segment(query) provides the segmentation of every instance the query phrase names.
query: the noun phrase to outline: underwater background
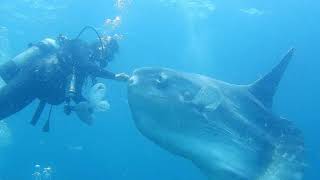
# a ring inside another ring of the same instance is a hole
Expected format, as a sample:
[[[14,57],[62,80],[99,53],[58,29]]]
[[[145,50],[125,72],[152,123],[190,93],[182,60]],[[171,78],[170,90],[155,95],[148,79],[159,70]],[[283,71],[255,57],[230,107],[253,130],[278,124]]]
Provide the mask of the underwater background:
[[[320,65],[320,58],[318,54],[320,47],[320,26],[318,22],[320,15],[320,1],[310,0],[284,0],[280,1],[272,0],[265,1],[251,0],[88,0],[0,0],[0,62],[5,61],[26,49],[28,44],[37,42],[47,37],[57,37],[60,33],[74,38],[84,26],[89,25],[97,28],[101,34],[115,35],[121,36],[120,51],[115,60],[108,67],[110,71],[131,73],[135,68],[146,66],[163,66],[183,71],[199,73],[236,84],[249,84],[267,72],[280,61],[281,56],[291,47],[298,49],[285,75],[275,99],[274,111],[281,116],[291,120],[302,130],[305,138],[307,159],[305,179],[310,180],[319,179],[320,155],[320,114],[320,78],[318,74]],[[49,176],[41,179],[70,180],[119,180],[124,179],[151,180],[206,180],[205,176],[189,161],[173,155],[150,142],[138,132],[132,120],[126,98],[126,84],[102,80],[107,86],[107,97],[112,107],[106,112],[96,114],[94,126],[89,127],[79,121],[75,115],[66,117],[63,113],[63,107],[54,107],[50,133],[43,133],[41,123],[35,128],[29,124],[37,104],[36,102],[26,109],[0,123],[0,180],[29,180],[38,179],[33,175],[37,170],[36,165],[40,165],[41,170],[48,167],[52,169]],[[86,33],[87,41],[95,38],[94,33]],[[41,118],[43,123],[47,118],[48,108]]]

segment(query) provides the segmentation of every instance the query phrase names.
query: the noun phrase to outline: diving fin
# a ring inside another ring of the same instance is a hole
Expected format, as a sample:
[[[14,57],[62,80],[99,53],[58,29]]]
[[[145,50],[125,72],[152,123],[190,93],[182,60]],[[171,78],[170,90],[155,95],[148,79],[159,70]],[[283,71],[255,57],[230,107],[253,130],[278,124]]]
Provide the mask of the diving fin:
[[[45,124],[42,129],[43,132],[49,132],[50,130],[50,120],[47,120]]]
[[[43,132],[49,132],[50,130],[50,122],[51,116],[53,105],[51,105],[49,113],[48,118],[45,124],[42,129]]]
[[[36,110],[30,123],[31,125],[35,126],[38,122],[43,111],[46,105],[46,102],[44,101],[40,101],[40,102]]]

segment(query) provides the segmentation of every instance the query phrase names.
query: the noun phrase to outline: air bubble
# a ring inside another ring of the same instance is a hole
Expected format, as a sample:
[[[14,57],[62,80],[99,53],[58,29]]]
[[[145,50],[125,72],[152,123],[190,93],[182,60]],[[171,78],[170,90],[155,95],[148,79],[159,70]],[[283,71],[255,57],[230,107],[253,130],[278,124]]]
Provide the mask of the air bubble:
[[[52,166],[44,167],[46,168],[41,168],[41,166],[37,164],[37,165],[34,166],[34,172],[32,174],[33,180],[52,180],[52,177],[53,171],[51,167]]]

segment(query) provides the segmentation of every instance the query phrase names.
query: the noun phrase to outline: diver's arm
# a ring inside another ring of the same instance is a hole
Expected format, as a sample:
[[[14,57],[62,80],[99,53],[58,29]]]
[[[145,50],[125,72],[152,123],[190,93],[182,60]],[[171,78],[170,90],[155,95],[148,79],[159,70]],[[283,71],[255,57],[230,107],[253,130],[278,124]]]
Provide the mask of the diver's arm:
[[[116,74],[113,73],[104,69],[99,69],[101,70],[96,71],[96,77],[107,79],[111,79],[115,80],[116,78]]]
[[[99,77],[98,75],[97,77],[108,79],[112,79],[118,81],[127,82],[129,80],[130,76],[125,73],[121,73],[115,74],[109,71],[103,69],[101,70],[100,71]]]
[[[88,70],[89,74],[94,76],[97,77],[106,79],[110,79],[118,81],[128,81],[130,77],[126,74],[124,73],[120,73],[116,74],[107,70],[104,69],[97,65],[93,63],[89,63],[88,65],[87,63],[87,67],[86,69]]]
[[[113,73],[101,68],[101,67],[94,63],[91,62],[85,65],[87,66],[83,67],[85,68],[89,74],[95,77],[103,78],[108,79],[115,79],[115,76],[117,76]]]

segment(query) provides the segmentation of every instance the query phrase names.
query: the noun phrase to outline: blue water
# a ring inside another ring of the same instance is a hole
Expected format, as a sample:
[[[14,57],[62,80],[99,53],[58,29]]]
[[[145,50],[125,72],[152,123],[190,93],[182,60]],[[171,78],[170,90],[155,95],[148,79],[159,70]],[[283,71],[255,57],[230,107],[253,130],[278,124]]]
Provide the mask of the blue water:
[[[130,73],[136,68],[144,66],[164,66],[184,71],[200,73],[229,82],[239,84],[248,84],[267,72],[279,61],[282,54],[292,47],[298,49],[295,57],[285,75],[275,99],[274,111],[291,120],[303,131],[306,145],[307,161],[305,180],[315,180],[320,178],[318,169],[320,164],[319,118],[320,80],[318,74],[320,63],[318,55],[320,38],[318,20],[320,16],[320,2],[313,0],[254,1],[208,0],[181,0],[174,1],[164,0],[133,0],[123,8],[115,7],[115,1],[97,0],[92,1],[78,0],[1,0],[0,13],[0,27],[6,28],[7,45],[6,54],[11,57],[25,49],[30,42],[36,42],[46,37],[56,37],[60,32],[73,38],[84,25],[92,25],[102,32],[123,34],[124,37],[120,44],[120,53],[108,68],[114,72],[125,72]],[[36,103],[6,120],[12,135],[11,144],[0,148],[0,180],[32,180],[36,165],[53,167],[52,180],[85,180],[89,179],[102,180],[126,179],[153,180],[206,180],[205,176],[188,161],[173,155],[155,145],[142,136],[135,127],[126,100],[126,88],[125,84],[109,81],[104,81],[108,86],[107,96],[112,108],[108,112],[97,114],[94,125],[89,127],[80,122],[75,116],[65,117],[62,107],[54,107],[51,133],[41,133],[41,125],[35,128],[29,125]],[[122,21],[120,26],[113,30],[103,24],[105,19],[120,16]],[[45,111],[41,120],[45,120],[49,111]],[[88,39],[95,37],[88,34]]]

